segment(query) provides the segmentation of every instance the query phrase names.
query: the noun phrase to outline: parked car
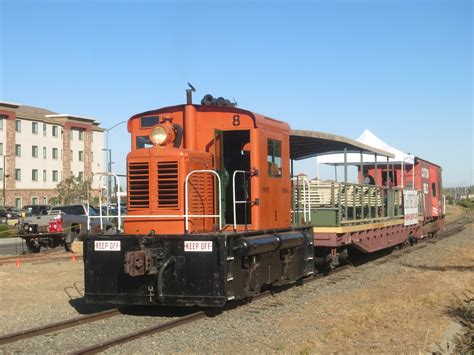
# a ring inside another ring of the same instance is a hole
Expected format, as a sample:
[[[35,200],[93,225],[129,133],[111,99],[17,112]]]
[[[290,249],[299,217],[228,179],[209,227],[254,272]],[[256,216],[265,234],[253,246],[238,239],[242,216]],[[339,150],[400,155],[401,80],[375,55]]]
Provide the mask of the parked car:
[[[71,251],[71,246],[74,241],[80,241],[87,234],[88,228],[88,216],[97,216],[96,212],[92,207],[87,210],[87,206],[82,204],[56,206],[51,208],[47,215],[25,217],[20,228],[20,234],[21,238],[25,239],[28,249],[32,252],[39,252],[42,246],[53,247],[60,245],[64,245],[67,251]],[[103,229],[101,229],[100,221],[97,217],[90,220],[90,229],[92,234],[109,233],[113,233],[114,228],[111,222],[107,219],[103,219]]]
[[[11,206],[7,206],[0,208],[0,222],[4,224],[15,225],[17,225],[21,214],[20,210],[18,208]]]
[[[23,209],[25,216],[29,217],[32,216],[36,216],[47,215],[49,210],[51,209],[51,205],[25,205]]]

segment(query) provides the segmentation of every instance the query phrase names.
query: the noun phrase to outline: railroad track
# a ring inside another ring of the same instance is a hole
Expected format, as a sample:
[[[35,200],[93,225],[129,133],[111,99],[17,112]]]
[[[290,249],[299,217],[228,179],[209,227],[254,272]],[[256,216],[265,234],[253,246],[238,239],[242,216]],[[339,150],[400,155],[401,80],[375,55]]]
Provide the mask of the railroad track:
[[[89,323],[116,316],[121,314],[119,309],[113,309],[105,311],[86,315],[63,321],[52,323],[48,325],[41,326],[24,330],[17,332],[5,335],[0,337],[0,345],[4,345],[13,342],[35,337],[53,332],[67,329]]]
[[[72,352],[74,354],[95,354],[118,345],[122,344],[147,336],[164,332],[208,317],[209,313],[204,310],[200,310],[195,312],[145,328],[135,332],[127,334],[80,349]],[[34,337],[83,325],[123,314],[120,309],[112,309],[106,311],[78,317],[68,320],[34,328],[10,334],[0,337],[0,345],[4,345],[10,343]],[[437,239],[426,239],[411,248],[404,248],[387,255],[372,259],[360,264],[373,263],[377,265],[399,258],[403,255],[429,246],[423,242],[431,244],[460,232],[468,222],[469,218],[463,217],[447,225],[446,230],[438,234]],[[316,274],[303,280],[300,284],[308,284],[323,278],[328,280],[329,283],[336,283],[349,277],[349,275],[337,275],[343,272],[358,267],[353,265],[344,265],[331,272],[329,275],[320,274]],[[283,287],[267,291],[253,297],[252,301],[258,301],[270,298],[276,293],[286,290],[292,286],[283,286]],[[236,305],[230,305],[222,310],[224,311]],[[264,308],[268,306],[263,305]]]
[[[12,256],[0,257],[0,266],[11,264],[14,264],[18,262],[23,263],[38,263],[58,261],[71,259],[73,256],[73,254],[67,253],[66,255],[64,251],[50,250],[52,251],[46,251],[41,253],[33,254],[28,254],[18,255]],[[82,255],[74,255],[76,259],[82,259]]]

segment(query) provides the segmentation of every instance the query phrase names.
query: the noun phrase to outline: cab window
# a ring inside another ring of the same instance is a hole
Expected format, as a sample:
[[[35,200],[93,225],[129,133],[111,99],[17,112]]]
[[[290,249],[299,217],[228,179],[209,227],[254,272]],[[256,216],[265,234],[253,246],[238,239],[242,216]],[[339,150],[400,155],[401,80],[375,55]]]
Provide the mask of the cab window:
[[[267,157],[268,171],[268,175],[275,177],[281,177],[282,173],[281,172],[281,141],[274,140],[272,139],[268,139],[268,145],[267,143],[268,151]]]
[[[153,145],[149,137],[150,136],[137,136],[136,139],[136,149],[144,148],[148,148],[153,146]]]
[[[158,116],[150,116],[146,117],[141,117],[140,121],[140,125],[142,129],[145,128],[150,128],[159,123],[160,117]]]

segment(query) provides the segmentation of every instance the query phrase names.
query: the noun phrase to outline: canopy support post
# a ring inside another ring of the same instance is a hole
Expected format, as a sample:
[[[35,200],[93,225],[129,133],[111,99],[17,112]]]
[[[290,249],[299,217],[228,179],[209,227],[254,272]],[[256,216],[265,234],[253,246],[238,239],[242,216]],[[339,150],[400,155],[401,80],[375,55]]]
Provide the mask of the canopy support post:
[[[404,164],[405,156],[404,156],[401,162],[401,186],[403,190],[404,187]]]
[[[375,153],[375,161],[374,165],[375,173],[375,181],[377,186],[379,186],[378,172],[377,157],[377,153]]]
[[[347,183],[347,177],[348,173],[347,168],[347,148],[344,148],[344,183]]]
[[[348,175],[347,166],[347,148],[344,148],[344,193],[345,199],[344,203],[345,205],[345,210],[344,219],[347,220],[348,218],[348,198],[347,179]]]

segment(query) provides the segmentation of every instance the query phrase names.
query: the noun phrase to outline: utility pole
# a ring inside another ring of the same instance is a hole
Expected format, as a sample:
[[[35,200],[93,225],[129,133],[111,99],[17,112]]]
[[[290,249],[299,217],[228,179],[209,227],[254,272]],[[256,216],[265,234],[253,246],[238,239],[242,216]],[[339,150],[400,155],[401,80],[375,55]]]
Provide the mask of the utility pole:
[[[9,175],[6,174],[6,158],[10,156],[7,155],[4,155],[3,158],[3,207],[7,206],[6,205],[6,179]]]
[[[125,123],[129,121],[128,120],[124,120],[117,123],[111,127],[107,129],[106,130],[106,148],[102,150],[104,151],[108,151],[107,168],[107,172],[110,173],[112,172],[112,156],[111,149],[109,146],[109,131],[120,125]],[[112,182],[112,178],[111,176],[107,176],[107,214],[110,204],[111,200]]]

